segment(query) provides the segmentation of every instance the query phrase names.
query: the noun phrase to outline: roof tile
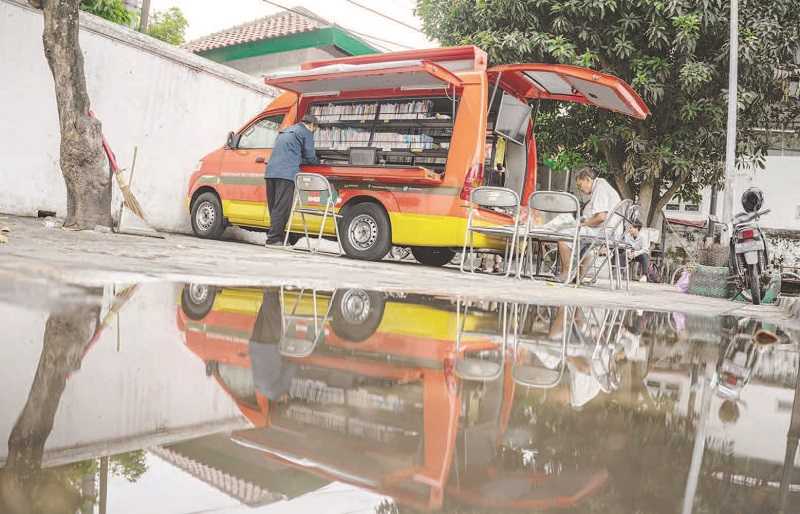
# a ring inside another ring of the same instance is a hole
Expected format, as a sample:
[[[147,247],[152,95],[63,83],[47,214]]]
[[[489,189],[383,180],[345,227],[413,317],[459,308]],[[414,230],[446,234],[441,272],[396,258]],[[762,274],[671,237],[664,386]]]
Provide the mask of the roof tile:
[[[184,44],[183,48],[195,53],[200,53],[215,49],[290,35],[314,30],[329,25],[322,20],[318,21],[291,11],[281,11],[281,12],[202,37]]]

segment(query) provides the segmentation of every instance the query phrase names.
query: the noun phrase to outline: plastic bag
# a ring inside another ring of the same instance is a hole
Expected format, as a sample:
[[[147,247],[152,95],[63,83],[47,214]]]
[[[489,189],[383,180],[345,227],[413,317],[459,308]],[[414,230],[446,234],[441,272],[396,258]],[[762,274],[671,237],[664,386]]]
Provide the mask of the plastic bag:
[[[676,283],[678,290],[683,293],[687,293],[688,292],[691,274],[687,271],[684,271],[679,279]]]

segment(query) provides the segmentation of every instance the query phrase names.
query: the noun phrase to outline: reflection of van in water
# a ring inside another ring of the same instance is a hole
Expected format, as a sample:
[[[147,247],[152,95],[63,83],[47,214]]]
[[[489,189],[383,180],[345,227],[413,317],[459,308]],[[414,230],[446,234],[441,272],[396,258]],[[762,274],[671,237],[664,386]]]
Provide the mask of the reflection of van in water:
[[[219,237],[228,224],[262,231],[271,224],[265,204],[264,168],[279,129],[295,123],[308,111],[321,121],[314,137],[321,165],[303,167],[304,171],[327,175],[337,190],[336,207],[343,217],[340,223],[343,247],[349,256],[369,260],[383,259],[392,244],[412,247],[415,257],[424,264],[444,265],[463,244],[470,190],[484,184],[484,168],[503,161],[506,169],[505,185],[519,193],[524,202],[535,188],[537,157],[530,102],[540,99],[588,104],[643,120],[650,111],[629,85],[617,78],[589,69],[555,64],[525,64],[488,67],[486,54],[475,46],[379,54],[305,63],[301,70],[274,75],[265,82],[286,91],[238,131],[229,135],[227,145],[205,156],[190,179],[188,197],[193,231],[201,237]],[[507,223],[502,214],[481,210],[478,223]],[[501,248],[501,242],[476,235],[475,244],[477,248]],[[300,232],[299,218],[292,221],[291,229]],[[328,235],[334,234],[332,221],[325,229]]]
[[[453,358],[460,352],[496,352],[502,348],[502,324],[496,312],[476,310],[460,314],[453,302],[412,295],[400,298],[358,289],[341,290],[334,293],[287,290],[283,292],[246,288],[212,288],[187,285],[183,291],[177,322],[189,348],[205,362],[207,373],[227,392],[255,428],[232,433],[232,440],[272,461],[303,470],[323,478],[345,482],[392,498],[400,504],[422,510],[440,510],[446,495],[458,502],[494,509],[504,508],[523,511],[571,507],[599,491],[607,481],[607,470],[593,463],[588,470],[560,470],[548,473],[509,469],[498,460],[516,396],[508,359],[502,376],[487,382],[461,380],[454,373]],[[268,300],[279,301],[282,329],[295,334],[309,333],[315,325],[314,315],[323,317],[320,341],[307,356],[287,358],[283,365],[294,367],[287,399],[275,401],[266,397],[257,384],[257,350],[247,344]],[[455,344],[460,321],[464,321],[462,347]],[[514,495],[509,495],[508,484],[514,484]]]

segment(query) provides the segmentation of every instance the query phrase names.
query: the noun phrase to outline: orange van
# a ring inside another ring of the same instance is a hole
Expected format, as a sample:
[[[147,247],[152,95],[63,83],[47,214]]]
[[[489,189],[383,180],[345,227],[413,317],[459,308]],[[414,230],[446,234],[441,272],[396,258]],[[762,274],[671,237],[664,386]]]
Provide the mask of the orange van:
[[[650,112],[638,94],[623,80],[591,69],[555,64],[521,64],[487,67],[487,54],[475,46],[465,46],[378,54],[304,63],[299,71],[284,72],[266,78],[266,83],[286,91],[240,129],[229,134],[227,144],[204,157],[190,179],[187,198],[194,233],[201,237],[218,238],[229,224],[263,232],[270,223],[265,201],[264,169],[279,129],[297,122],[308,111],[320,120],[314,139],[321,165],[303,166],[303,171],[326,175],[337,190],[336,209],[341,214],[340,231],[344,251],[351,257],[368,260],[382,259],[394,245],[411,247],[416,259],[426,265],[444,265],[463,244],[471,190],[485,183],[484,170],[502,162],[506,169],[504,184],[526,201],[536,184],[537,155],[533,124],[536,100],[549,100],[587,104],[643,120]],[[509,222],[502,214],[480,210],[478,223],[492,224]],[[503,242],[476,235],[475,248],[501,249]],[[299,218],[290,222],[290,231],[301,232]],[[334,236],[333,222],[329,220],[324,233]]]

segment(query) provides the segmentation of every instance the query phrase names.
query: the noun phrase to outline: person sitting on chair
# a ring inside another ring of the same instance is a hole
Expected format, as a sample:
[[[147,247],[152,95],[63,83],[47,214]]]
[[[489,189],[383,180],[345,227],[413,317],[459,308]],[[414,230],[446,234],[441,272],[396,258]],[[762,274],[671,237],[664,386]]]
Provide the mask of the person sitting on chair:
[[[642,225],[640,221],[636,220],[629,227],[625,237],[625,242],[633,248],[629,249],[627,257],[630,262],[638,262],[640,266],[640,271],[643,277],[647,275],[649,264],[649,242],[645,240],[641,232]]]
[[[590,196],[590,200],[584,208],[581,223],[581,233],[590,236],[602,236],[600,229],[611,211],[622,200],[616,190],[604,179],[598,177],[595,169],[588,166],[578,170],[575,177],[575,182],[578,190],[585,195]],[[561,271],[558,281],[567,282],[567,274],[573,251],[569,242],[558,241]],[[582,243],[579,251],[582,257],[590,245]],[[585,274],[582,269],[581,275]],[[581,266],[585,265],[582,261]]]

